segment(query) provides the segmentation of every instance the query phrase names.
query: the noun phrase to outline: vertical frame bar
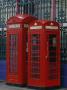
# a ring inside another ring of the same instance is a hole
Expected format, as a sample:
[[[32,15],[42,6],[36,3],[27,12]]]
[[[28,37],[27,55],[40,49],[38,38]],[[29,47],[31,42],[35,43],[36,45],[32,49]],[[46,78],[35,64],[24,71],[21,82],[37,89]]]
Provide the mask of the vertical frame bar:
[[[16,11],[17,9],[16,14],[19,14],[20,12],[20,5],[19,7],[20,0],[16,0]]]
[[[56,0],[51,0],[51,20],[55,20],[56,16]]]

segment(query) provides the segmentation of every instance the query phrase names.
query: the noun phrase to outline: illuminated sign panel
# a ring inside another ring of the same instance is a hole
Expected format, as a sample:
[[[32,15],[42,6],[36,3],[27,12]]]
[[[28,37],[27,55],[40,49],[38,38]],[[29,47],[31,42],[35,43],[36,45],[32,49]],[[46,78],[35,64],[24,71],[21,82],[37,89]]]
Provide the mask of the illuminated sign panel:
[[[10,24],[12,25],[8,25],[8,28],[20,28],[20,24]]]
[[[42,29],[42,26],[33,26],[31,27],[29,28],[31,29]]]
[[[45,26],[45,29],[54,29],[54,30],[59,28],[57,27],[59,26]]]

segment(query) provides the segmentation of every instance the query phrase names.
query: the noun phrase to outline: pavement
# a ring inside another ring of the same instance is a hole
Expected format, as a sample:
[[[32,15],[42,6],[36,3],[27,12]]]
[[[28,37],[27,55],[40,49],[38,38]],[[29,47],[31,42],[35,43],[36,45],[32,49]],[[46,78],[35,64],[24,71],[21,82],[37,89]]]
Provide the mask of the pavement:
[[[7,85],[4,83],[0,82],[0,90],[35,90],[33,89],[22,87],[17,86]]]
[[[0,82],[0,90],[67,90],[67,88],[65,89],[36,89],[25,87],[21,87],[9,85],[7,85],[3,82]]]

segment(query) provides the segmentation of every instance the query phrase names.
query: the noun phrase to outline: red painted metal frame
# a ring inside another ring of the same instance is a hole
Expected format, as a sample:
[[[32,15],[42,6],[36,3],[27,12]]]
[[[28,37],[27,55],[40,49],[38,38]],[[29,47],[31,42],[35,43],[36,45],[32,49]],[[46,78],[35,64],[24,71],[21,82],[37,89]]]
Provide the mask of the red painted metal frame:
[[[6,82],[12,84],[23,84],[23,85],[27,83],[27,67],[26,62],[27,64],[26,55],[27,42],[26,38],[27,38],[28,27],[26,27],[25,29],[24,24],[28,24],[29,25],[31,21],[35,20],[36,18],[33,17],[28,15],[16,15],[18,16],[14,16],[10,18],[7,22],[7,39],[6,43],[7,41],[6,46],[6,51],[7,65],[7,78]],[[17,43],[17,49],[18,47],[17,54],[18,52],[17,59],[18,63],[17,64],[17,73],[16,74],[12,73],[10,73],[10,35],[14,35],[15,33],[17,36],[17,40],[18,38]],[[8,28],[9,24],[10,26],[12,24],[20,24],[20,28],[16,29],[18,28]]]
[[[32,22],[30,26],[31,27],[35,25],[36,22],[38,24],[35,26],[41,26],[45,27],[46,26],[50,26],[50,23],[53,23],[53,26],[58,26],[58,30],[51,30],[47,29],[49,30],[42,28],[44,29],[38,29],[40,30],[36,29],[34,30],[33,28],[32,31],[29,27],[28,38],[28,86],[41,87],[47,87],[60,86],[60,31],[59,24],[53,21],[39,21],[35,20],[37,21]],[[34,34],[40,34],[40,78],[32,78],[32,62],[31,55],[32,57],[31,49],[32,45],[31,47],[31,35],[33,35]],[[57,37],[57,52],[56,50],[57,55],[56,64],[56,68],[55,66],[57,75],[58,78],[54,80],[50,80],[48,79],[49,71],[49,67],[50,69],[49,64],[49,58],[48,60],[49,56],[49,52],[48,47],[49,46],[48,42],[48,38],[49,34],[55,34]]]

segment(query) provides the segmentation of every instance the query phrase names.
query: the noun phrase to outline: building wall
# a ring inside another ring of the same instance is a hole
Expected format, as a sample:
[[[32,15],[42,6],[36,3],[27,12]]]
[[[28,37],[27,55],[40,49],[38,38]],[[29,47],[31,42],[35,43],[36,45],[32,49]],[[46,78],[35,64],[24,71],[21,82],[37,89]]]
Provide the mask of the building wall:
[[[20,1],[19,5],[18,3],[19,7],[19,13],[23,14],[24,13],[31,14],[37,17],[39,18],[37,19],[46,19],[51,20],[52,18],[51,17],[52,13],[55,13],[54,16],[54,17],[56,21],[65,22],[67,21],[67,0],[56,0],[56,1],[57,2],[55,3],[54,3],[54,7],[52,7],[52,0],[21,0]],[[4,21],[2,20],[4,20],[6,24],[7,19],[9,19],[9,17],[16,15],[17,9],[17,2],[16,1],[18,0],[0,0],[0,20]],[[55,9],[56,8],[56,10],[54,10],[54,12],[52,12],[52,9]],[[56,17],[55,16],[56,13]],[[54,1],[55,1],[55,0],[53,0]]]
[[[63,22],[67,22],[67,0],[56,0],[56,20],[63,23]]]
[[[16,15],[16,1],[15,0],[11,1],[13,0],[3,0],[1,1],[0,10],[0,20],[5,22],[6,24],[6,22],[9,18],[10,17],[14,15]]]

